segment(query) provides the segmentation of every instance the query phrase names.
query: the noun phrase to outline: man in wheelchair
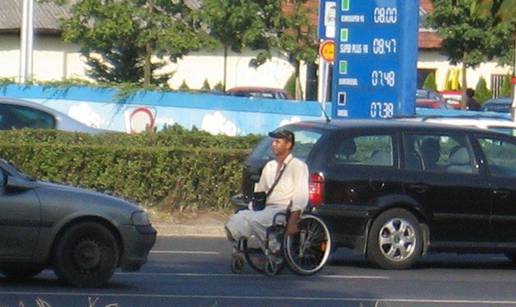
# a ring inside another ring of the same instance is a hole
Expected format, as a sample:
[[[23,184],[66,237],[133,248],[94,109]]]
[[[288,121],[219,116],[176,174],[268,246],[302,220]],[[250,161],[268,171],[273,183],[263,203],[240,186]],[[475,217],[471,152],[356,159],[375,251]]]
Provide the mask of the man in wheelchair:
[[[275,275],[284,265],[284,258],[294,271],[303,274],[312,274],[320,269],[326,260],[329,253],[329,232],[323,222],[318,217],[302,215],[308,203],[309,176],[307,164],[292,156],[292,150],[295,144],[295,135],[290,131],[285,129],[269,133],[273,140],[271,146],[275,159],[267,162],[255,187],[255,193],[260,192],[265,194],[264,208],[255,208],[252,201],[248,210],[241,210],[231,217],[227,223],[225,228],[228,239],[233,243],[234,249],[232,263],[232,272],[239,273],[242,269],[245,259],[250,266],[269,275]],[[312,248],[311,243],[320,245],[316,247],[318,254],[315,258],[319,263],[307,273],[303,270],[292,266],[292,262],[304,260],[300,258],[305,256],[304,250]],[[264,264],[263,268],[256,264],[256,258]],[[251,248],[252,243],[258,244],[257,248]],[[307,240],[306,235],[310,235],[311,241]],[[313,233],[307,232],[311,226]],[[289,259],[296,255],[297,259]],[[297,250],[287,250],[293,247]],[[299,229],[302,224],[304,229]],[[305,238],[300,242],[301,237]]]

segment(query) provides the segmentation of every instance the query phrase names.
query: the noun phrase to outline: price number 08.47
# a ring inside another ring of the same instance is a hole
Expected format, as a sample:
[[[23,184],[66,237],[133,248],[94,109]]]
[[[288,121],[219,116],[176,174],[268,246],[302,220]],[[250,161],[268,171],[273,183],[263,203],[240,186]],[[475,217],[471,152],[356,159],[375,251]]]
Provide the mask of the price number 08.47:
[[[371,118],[392,118],[394,115],[394,104],[390,102],[372,102],[370,108],[370,114]]]

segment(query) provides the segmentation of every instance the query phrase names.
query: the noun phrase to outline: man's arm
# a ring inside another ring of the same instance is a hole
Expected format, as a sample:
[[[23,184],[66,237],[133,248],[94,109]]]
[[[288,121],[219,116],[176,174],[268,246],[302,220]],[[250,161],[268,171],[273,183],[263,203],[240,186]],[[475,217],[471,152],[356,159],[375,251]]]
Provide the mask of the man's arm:
[[[289,219],[287,226],[287,235],[294,235],[299,231],[298,226],[298,222],[300,218],[301,214],[304,210],[308,203],[309,195],[309,181],[308,170],[307,165],[303,163],[298,167],[296,167],[294,175],[294,193],[292,201],[291,211]]]

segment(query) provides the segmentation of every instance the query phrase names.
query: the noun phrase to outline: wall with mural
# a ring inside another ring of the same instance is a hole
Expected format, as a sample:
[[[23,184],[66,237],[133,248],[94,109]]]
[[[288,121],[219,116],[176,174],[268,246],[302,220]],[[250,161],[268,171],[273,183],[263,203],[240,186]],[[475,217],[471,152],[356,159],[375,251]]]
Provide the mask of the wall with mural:
[[[320,103],[313,101],[294,101],[288,100],[254,99],[221,95],[207,94],[196,94],[173,92],[138,92],[130,97],[120,98],[117,90],[109,89],[82,87],[65,87],[10,85],[0,86],[0,96],[23,99],[39,103],[64,113],[90,126],[104,129],[128,132],[140,132],[147,126],[156,127],[159,131],[165,125],[178,124],[189,129],[196,127],[214,134],[238,135],[255,134],[263,134],[282,125],[303,120],[313,120],[322,119]],[[330,104],[325,107],[329,110]]]

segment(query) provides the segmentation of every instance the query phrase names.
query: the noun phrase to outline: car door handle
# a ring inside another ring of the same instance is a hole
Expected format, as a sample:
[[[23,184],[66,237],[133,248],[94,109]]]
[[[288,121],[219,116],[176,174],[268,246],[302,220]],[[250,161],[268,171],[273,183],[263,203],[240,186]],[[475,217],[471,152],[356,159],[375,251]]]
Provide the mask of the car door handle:
[[[409,187],[409,188],[414,190],[418,193],[423,193],[427,191],[429,187],[425,184],[418,183],[414,184],[410,184]]]
[[[494,191],[493,189],[493,194],[500,197],[504,199],[509,197],[510,191],[505,189],[495,189]]]

